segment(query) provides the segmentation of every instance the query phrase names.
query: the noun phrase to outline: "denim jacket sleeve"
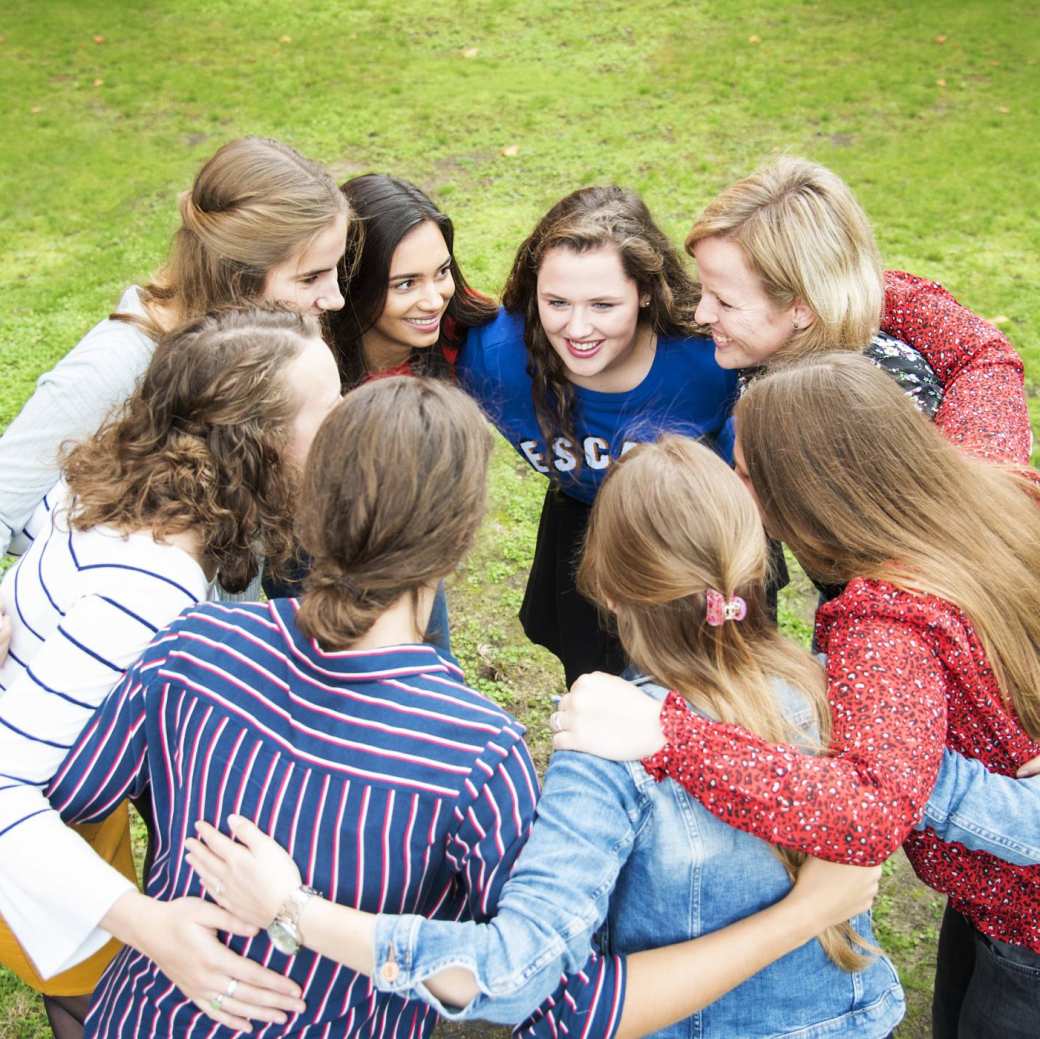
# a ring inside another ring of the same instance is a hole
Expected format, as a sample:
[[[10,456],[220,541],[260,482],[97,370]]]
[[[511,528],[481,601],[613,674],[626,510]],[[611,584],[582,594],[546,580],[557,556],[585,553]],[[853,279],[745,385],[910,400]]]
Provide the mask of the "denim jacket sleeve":
[[[553,1034],[561,1021],[548,1021],[555,1011],[581,1008],[581,1033],[591,1036],[613,1033],[623,1004],[624,964],[615,957],[590,956],[592,938],[606,916],[610,895],[643,820],[645,809],[625,766],[583,754],[564,752],[555,754],[547,774],[532,834],[501,894],[494,919],[485,924],[435,921],[416,916],[378,917],[375,940],[376,988],[421,999],[451,1019],[479,1018],[513,1024],[533,1015],[523,1034],[544,1034],[538,1025],[548,1020],[545,1035]],[[466,1007],[455,1010],[442,1006],[422,982],[432,974],[449,966],[464,966],[475,974],[481,994]]]
[[[1040,864],[1040,777],[1019,779],[990,772],[981,761],[963,756],[947,749],[944,753],[935,785],[915,830],[930,829],[944,840],[960,843],[970,850],[987,852],[1012,864],[1027,866]]]

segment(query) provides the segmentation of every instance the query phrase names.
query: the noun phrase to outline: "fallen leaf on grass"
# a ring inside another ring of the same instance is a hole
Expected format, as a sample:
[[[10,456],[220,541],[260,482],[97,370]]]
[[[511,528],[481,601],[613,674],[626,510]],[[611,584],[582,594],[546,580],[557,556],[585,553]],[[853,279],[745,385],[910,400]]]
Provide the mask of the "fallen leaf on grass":
[[[282,35],[277,42],[284,44],[288,44],[292,42],[292,37],[288,35]]]
[[[947,39],[946,35],[942,34],[934,36],[934,43],[941,45],[945,43]]]
[[[473,59],[479,54],[479,48],[475,47],[470,47],[461,51],[462,57],[466,59]]]
[[[1001,105],[996,108],[997,112],[1004,114],[1010,114],[1010,107]]]
[[[93,80],[93,87],[99,87],[103,85],[104,81],[102,78],[97,78]]]
[[[1005,315],[996,315],[998,316],[987,318],[986,320],[993,325],[997,326],[1006,324],[1010,322],[1010,318]]]
[[[754,34],[748,37],[748,43],[754,45],[761,43],[761,37],[756,34]]]
[[[105,36],[99,34],[93,35],[93,42],[99,45],[105,43]]]
[[[512,145],[506,146],[501,149],[501,155],[505,157],[514,157],[518,155],[519,147],[516,144]]]
[[[1,34],[0,35],[0,44],[2,44],[6,42],[6,36]]]
[[[947,83],[945,79],[936,79],[936,85],[940,87],[946,87]]]
[[[42,106],[38,105],[34,105],[36,106],[32,106],[30,110],[32,114],[39,114],[42,110]]]

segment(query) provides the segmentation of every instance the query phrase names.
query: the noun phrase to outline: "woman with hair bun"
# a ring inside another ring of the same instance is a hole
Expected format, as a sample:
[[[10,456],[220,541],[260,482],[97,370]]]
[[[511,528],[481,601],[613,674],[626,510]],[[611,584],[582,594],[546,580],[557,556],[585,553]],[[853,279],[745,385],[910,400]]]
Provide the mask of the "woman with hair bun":
[[[24,530],[25,552],[4,577],[0,597],[13,626],[9,655],[0,668],[0,757],[6,779],[0,790],[0,960],[42,993],[53,1030],[62,1039],[81,1034],[86,1003],[120,938],[157,963],[168,978],[199,1002],[217,969],[240,980],[249,1015],[270,1019],[295,1005],[285,979],[238,961],[213,936],[217,929],[242,933],[242,923],[191,898],[163,904],[137,895],[126,807],[120,798],[115,813],[75,834],[48,805],[43,792],[67,750],[153,636],[188,606],[213,597],[217,583],[230,592],[242,592],[256,576],[259,550],[276,571],[294,550],[292,519],[300,470],[318,424],[339,398],[337,370],[314,317],[246,307],[196,319],[161,338],[136,391],[94,435],[65,451],[59,482],[46,494]],[[151,874],[170,853],[160,842],[145,869]],[[146,799],[142,813],[149,822],[148,791],[137,787],[132,796]]]
[[[180,199],[181,225],[175,234],[165,263],[150,283],[126,289],[114,314],[94,327],[69,354],[39,380],[34,393],[0,439],[0,549],[5,550],[58,476],[58,451],[64,442],[92,435],[110,410],[125,402],[152,357],[157,339],[164,333],[215,308],[248,302],[272,302],[315,317],[342,307],[337,271],[347,235],[350,207],[326,171],[280,142],[257,138],[243,138],[224,145],[203,166],[190,189]]]

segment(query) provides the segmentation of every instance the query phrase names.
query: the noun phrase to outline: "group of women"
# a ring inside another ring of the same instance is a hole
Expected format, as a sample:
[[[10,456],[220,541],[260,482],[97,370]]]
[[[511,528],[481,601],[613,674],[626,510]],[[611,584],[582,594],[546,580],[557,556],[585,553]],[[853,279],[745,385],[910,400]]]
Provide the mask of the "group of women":
[[[336,185],[322,168],[277,142],[247,138],[221,147],[180,200],[181,222],[165,264],[48,373],[0,441],[0,529],[18,558],[0,587],[10,642],[0,673],[0,960],[41,991],[56,1036],[214,1035],[258,1026],[267,1034],[425,1036],[440,1015],[506,1021],[533,1035],[890,1036],[904,1013],[900,981],[875,941],[868,914],[882,861],[902,843],[922,880],[947,897],[932,1019],[936,1036],[1032,1036],[1040,1001],[1040,790],[1015,774],[1040,752],[1040,530],[1021,362],[1006,339],[931,281],[882,269],[867,219],[845,184],[826,168],[784,158],[724,190],[696,220],[686,242],[696,279],[636,194],[617,187],[586,187],[558,201],[520,246],[498,304],[467,285],[454,252],[454,225],[418,187],[379,173]],[[490,441],[485,415],[548,485],[522,616],[526,633],[558,655],[571,688],[552,718],[557,748],[541,791],[519,724],[469,687],[451,654],[444,580],[466,555],[482,519]],[[782,541],[820,587],[816,658],[777,632],[774,595],[784,579]],[[142,893],[129,854],[127,800],[150,828]]]

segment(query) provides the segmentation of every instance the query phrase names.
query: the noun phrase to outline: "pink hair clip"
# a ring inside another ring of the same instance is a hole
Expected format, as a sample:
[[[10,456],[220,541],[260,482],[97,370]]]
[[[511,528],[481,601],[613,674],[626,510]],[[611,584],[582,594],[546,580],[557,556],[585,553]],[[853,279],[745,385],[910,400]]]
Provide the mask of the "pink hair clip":
[[[734,596],[728,600],[717,590],[708,588],[705,593],[706,605],[706,620],[709,625],[715,627],[722,625],[726,620],[741,621],[747,616],[747,603],[741,596]]]

